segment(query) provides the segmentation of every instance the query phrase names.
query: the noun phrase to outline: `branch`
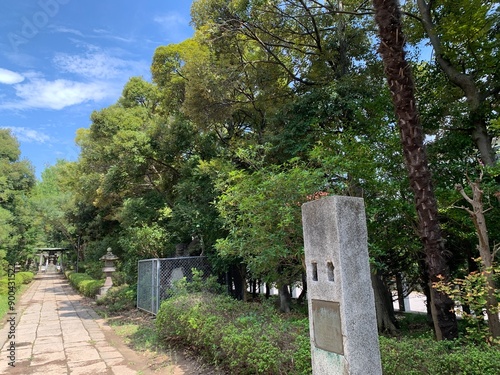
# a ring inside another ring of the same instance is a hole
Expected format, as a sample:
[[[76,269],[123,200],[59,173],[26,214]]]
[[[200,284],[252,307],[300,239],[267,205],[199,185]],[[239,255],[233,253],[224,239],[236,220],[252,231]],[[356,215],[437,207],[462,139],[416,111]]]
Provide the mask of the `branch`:
[[[468,208],[464,206],[457,206],[454,205],[450,207],[452,208],[464,210],[470,215],[473,216],[474,214],[474,212]]]
[[[423,19],[412,13],[404,11],[402,11],[401,14],[402,14],[409,17],[414,19],[422,23],[423,23]]]
[[[493,261],[496,255],[500,250],[500,243],[493,245],[492,258]]]
[[[455,189],[465,198],[467,202],[473,206],[473,200],[466,194],[462,185],[460,184],[455,184]],[[463,207],[464,209],[468,210],[467,208]]]
[[[440,38],[437,33],[432,20],[431,11],[432,2],[426,3],[425,0],[417,0],[417,4],[422,18],[422,24],[434,49],[437,62],[451,82],[463,90],[468,100],[471,104],[473,109],[476,109],[479,105],[479,99],[477,86],[473,80],[469,75],[461,73],[445,58]]]
[[[482,101],[489,97],[490,96],[494,96],[500,93],[500,85],[499,85],[485,92],[480,95],[480,100]]]
[[[269,53],[272,57],[286,72],[288,74],[292,77],[297,81],[306,85],[313,85],[311,84],[313,83],[303,79],[298,76],[284,64],[281,60],[271,49],[268,44],[267,44],[263,41],[247,26],[243,24],[242,26],[252,35],[247,35],[249,36],[259,43],[267,53]]]

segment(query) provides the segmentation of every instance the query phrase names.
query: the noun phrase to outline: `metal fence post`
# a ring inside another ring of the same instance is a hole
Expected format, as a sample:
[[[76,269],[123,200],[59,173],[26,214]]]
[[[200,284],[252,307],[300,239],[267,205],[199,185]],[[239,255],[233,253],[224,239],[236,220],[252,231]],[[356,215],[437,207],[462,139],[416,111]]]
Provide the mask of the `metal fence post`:
[[[157,258],[138,261],[137,298],[137,308],[156,315],[160,307],[162,301],[170,295],[176,281],[184,277],[190,282],[193,276],[192,269],[195,268],[203,272],[203,277],[206,278],[211,274],[211,268],[206,257],[198,257]]]

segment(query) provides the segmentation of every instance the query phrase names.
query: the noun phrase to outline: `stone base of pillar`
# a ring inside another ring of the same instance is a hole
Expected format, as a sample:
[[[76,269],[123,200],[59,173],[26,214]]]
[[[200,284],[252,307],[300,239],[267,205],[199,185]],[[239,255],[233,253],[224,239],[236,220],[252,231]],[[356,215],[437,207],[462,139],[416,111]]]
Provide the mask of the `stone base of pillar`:
[[[104,297],[107,293],[111,286],[104,286],[100,288],[99,294],[96,295],[96,299],[100,299]]]

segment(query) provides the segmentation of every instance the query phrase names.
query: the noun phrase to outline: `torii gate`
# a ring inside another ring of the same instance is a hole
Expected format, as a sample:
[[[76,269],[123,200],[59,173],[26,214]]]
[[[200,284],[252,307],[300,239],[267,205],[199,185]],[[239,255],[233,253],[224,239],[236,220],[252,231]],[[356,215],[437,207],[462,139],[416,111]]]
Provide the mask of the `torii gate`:
[[[36,248],[39,252],[38,257],[39,255],[39,265],[38,269],[44,272],[48,271],[51,268],[53,273],[56,269],[56,262],[61,256],[64,250],[65,251],[71,250],[68,248],[64,248],[58,247],[50,248]],[[62,263],[60,263],[61,267],[62,269]],[[45,264],[43,263],[45,259]]]

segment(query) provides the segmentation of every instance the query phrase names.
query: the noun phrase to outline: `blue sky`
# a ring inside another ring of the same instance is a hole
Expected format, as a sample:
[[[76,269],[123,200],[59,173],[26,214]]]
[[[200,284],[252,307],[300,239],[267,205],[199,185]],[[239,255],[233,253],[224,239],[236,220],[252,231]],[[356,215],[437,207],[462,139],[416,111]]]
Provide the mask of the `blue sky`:
[[[112,105],[119,97],[123,87],[130,77],[141,76],[149,81],[151,60],[156,47],[185,40],[194,34],[189,24],[191,0],[147,0],[143,1],[121,0],[19,0],[4,2],[0,16],[0,128],[9,128],[19,141],[23,158],[31,161],[38,177],[46,166],[55,164],[57,159],[76,160],[79,152],[74,140],[77,128],[89,128],[91,112]]]

